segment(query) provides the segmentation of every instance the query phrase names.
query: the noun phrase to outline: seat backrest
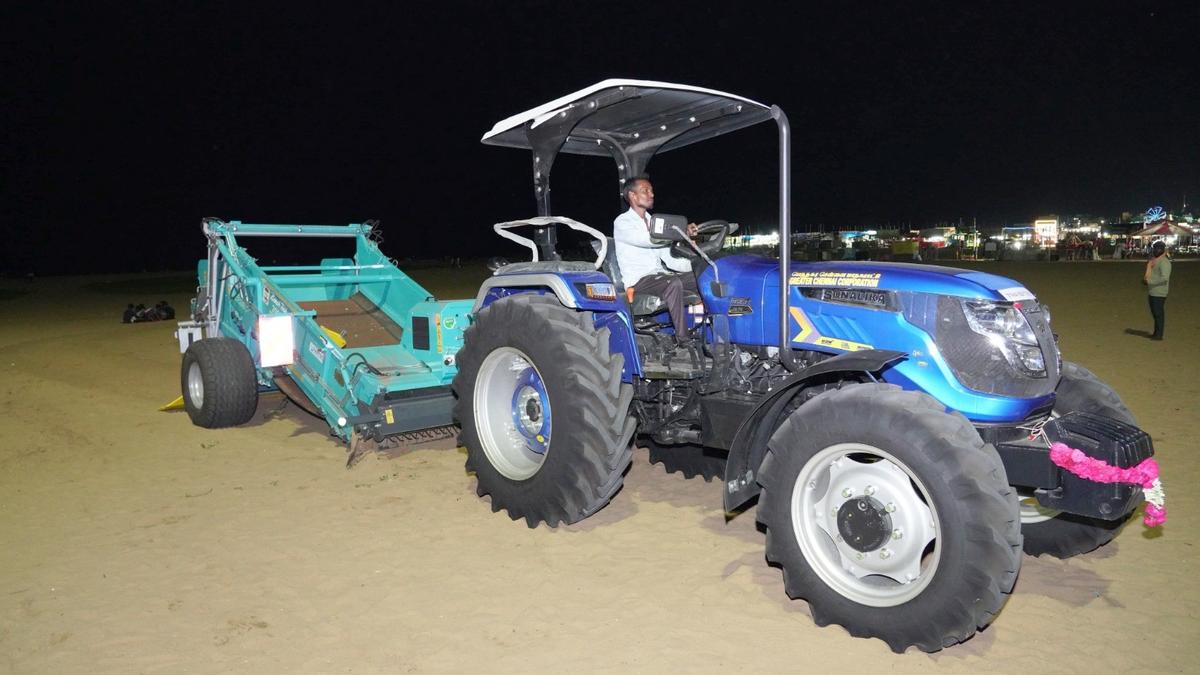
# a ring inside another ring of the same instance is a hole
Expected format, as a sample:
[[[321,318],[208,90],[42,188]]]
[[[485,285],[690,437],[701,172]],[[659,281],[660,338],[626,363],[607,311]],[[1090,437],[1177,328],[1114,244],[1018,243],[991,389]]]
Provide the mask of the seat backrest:
[[[663,300],[658,296],[635,292],[631,306],[631,311],[634,316],[650,316],[666,310]],[[621,278],[621,274],[615,253],[615,244],[613,238],[607,237],[608,246],[606,257],[602,264],[601,269],[613,282],[619,295],[625,296],[625,287]],[[595,251],[599,254],[599,242],[594,240],[592,244]]]
[[[601,270],[613,281],[619,294],[624,294],[625,290],[615,252],[615,240],[611,237],[607,237],[607,249],[606,256],[601,266]],[[594,251],[598,254],[600,250],[600,241],[592,241],[591,243]]]

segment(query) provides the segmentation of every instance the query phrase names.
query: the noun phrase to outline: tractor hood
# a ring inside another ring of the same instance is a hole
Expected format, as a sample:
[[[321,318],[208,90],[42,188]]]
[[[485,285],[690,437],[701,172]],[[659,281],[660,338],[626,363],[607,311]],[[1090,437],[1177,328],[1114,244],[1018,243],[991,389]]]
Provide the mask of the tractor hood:
[[[849,288],[906,291],[996,301],[1016,301],[1034,299],[1033,294],[1020,283],[1006,277],[958,268],[915,264],[847,261],[805,263],[793,262],[790,267],[789,284],[793,286],[817,288]],[[739,287],[752,280],[760,279],[764,285],[778,288],[778,261],[750,256],[728,256],[717,261],[723,281]]]
[[[1025,419],[1050,401],[1059,378],[1059,354],[1046,310],[1020,282],[996,275],[942,266],[847,261],[791,264],[782,279],[778,260],[733,255],[716,260],[723,294],[707,298],[713,314],[725,315],[731,343],[770,346],[780,344],[781,334],[791,348],[832,354],[875,349],[904,353],[908,357],[883,372],[883,379],[908,389],[925,391],[975,421],[991,423]],[[713,270],[705,270],[700,279],[702,292],[712,290]],[[780,283],[786,278],[788,307],[780,308]]]

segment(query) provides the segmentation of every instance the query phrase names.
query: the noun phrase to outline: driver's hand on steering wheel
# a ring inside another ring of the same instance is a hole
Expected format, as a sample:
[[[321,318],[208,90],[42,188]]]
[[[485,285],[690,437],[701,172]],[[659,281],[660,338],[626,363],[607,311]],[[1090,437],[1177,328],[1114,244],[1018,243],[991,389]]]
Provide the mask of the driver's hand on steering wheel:
[[[696,223],[689,223],[687,226],[687,234],[690,239],[695,239],[698,233],[698,227]]]

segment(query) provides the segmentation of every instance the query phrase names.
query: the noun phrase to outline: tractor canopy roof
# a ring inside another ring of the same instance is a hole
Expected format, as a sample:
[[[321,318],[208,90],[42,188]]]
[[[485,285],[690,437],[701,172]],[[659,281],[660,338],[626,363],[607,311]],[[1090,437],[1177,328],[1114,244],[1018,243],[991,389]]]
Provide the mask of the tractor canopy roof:
[[[498,122],[480,139],[486,144],[580,155],[612,156],[619,161],[632,158],[639,171],[655,153],[675,149],[724,134],[771,119],[771,107],[737,95],[699,87],[661,82],[624,79],[609,79]]]

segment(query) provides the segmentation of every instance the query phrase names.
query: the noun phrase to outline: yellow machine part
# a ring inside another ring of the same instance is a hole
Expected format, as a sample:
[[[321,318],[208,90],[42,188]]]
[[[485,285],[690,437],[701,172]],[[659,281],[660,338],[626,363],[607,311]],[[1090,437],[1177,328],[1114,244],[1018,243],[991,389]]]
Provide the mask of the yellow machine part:
[[[181,394],[179,397],[168,403],[158,408],[159,411],[167,411],[180,409],[184,409],[184,399]]]
[[[339,349],[345,347],[346,341],[344,337],[339,333],[327,327],[322,325],[321,329]]]

